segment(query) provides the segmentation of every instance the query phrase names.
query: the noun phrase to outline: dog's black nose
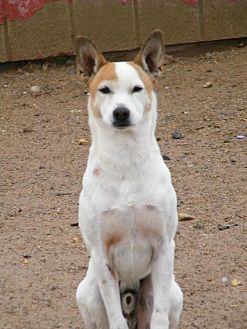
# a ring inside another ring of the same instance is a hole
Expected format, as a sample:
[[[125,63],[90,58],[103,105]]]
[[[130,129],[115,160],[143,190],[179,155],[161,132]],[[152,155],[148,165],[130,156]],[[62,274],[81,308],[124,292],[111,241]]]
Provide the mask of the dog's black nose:
[[[130,115],[130,111],[125,107],[117,107],[113,112],[113,116],[115,124],[116,123],[125,123],[125,122],[127,123],[129,119]]]

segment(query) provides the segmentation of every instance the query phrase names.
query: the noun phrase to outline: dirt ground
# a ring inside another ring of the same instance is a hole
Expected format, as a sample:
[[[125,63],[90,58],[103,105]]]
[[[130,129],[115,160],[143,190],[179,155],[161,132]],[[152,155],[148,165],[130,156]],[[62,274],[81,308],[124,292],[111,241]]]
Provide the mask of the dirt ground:
[[[82,176],[85,169],[90,141],[86,107],[87,97],[81,81],[77,78],[73,61],[69,59],[65,63],[53,62],[33,63],[8,70],[2,67],[0,74],[0,145],[1,197],[0,201],[1,221],[0,227],[1,233],[1,310],[0,329],[80,329],[84,327],[75,301],[75,291],[87,268],[88,255],[81,239],[77,223],[78,200]],[[163,153],[171,159],[166,162],[171,171],[179,202],[179,211],[193,215],[193,220],[180,222],[176,240],[176,253],[175,270],[177,279],[184,292],[184,307],[179,329],[247,329],[247,245],[246,241],[247,175],[247,114],[247,46],[226,49],[221,53],[213,52],[190,58],[176,58],[165,65],[163,78],[156,84],[159,103],[159,115],[156,135]],[[177,131],[182,134],[182,138],[174,139],[171,134]],[[33,85],[41,88],[35,92],[30,91]]]

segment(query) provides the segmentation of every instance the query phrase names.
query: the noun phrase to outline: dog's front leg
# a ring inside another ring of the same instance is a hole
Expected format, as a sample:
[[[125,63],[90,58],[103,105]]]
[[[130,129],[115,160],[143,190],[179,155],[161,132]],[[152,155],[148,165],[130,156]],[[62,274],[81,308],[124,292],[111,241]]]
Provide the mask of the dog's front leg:
[[[96,250],[92,250],[91,255],[98,284],[102,298],[104,303],[108,318],[109,324],[110,329],[128,329],[127,323],[122,313],[121,303],[120,298],[119,284],[117,274],[110,267],[108,263],[107,257],[101,254]]]
[[[152,279],[154,304],[153,311],[151,319],[151,329],[169,329],[169,312],[170,304],[169,306],[170,292],[173,278],[174,256],[174,242],[171,238],[167,237],[163,237],[157,252],[154,256],[152,267],[152,271],[151,275]]]

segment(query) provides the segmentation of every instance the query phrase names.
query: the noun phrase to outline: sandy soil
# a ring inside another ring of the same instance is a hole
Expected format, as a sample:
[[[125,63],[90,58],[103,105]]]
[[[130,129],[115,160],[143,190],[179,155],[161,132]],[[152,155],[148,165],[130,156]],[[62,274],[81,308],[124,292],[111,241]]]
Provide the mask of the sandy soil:
[[[81,82],[76,77],[73,62],[68,59],[65,64],[54,62],[28,64],[18,68],[0,71],[0,157],[1,185],[0,189],[1,233],[1,310],[0,329],[78,329],[84,328],[75,301],[75,291],[87,268],[88,256],[76,225],[79,192],[81,188],[81,179],[86,165],[90,136],[87,123],[86,96]],[[166,161],[171,171],[179,202],[179,212],[185,212],[195,217],[189,221],[181,221],[176,239],[177,244],[175,269],[177,279],[183,289],[185,298],[180,328],[187,329],[199,328],[216,329],[247,329],[246,215],[247,131],[247,47],[228,49],[220,53],[212,53],[192,58],[176,58],[174,62],[167,63],[164,76],[156,86],[159,102],[159,114],[157,136],[162,152],[171,159]],[[184,137],[176,140],[171,136],[177,130]],[[40,91],[36,93],[31,92],[31,86],[40,86]],[[202,87],[210,81],[208,88]],[[244,139],[236,137],[244,134]]]

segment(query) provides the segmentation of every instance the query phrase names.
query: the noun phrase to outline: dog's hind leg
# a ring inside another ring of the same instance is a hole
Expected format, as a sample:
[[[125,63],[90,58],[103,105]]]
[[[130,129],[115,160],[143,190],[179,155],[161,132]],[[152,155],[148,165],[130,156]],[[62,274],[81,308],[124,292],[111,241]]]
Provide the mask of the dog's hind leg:
[[[176,329],[179,322],[180,316],[182,310],[183,302],[183,294],[179,286],[174,279],[171,289],[170,296],[170,302],[169,321],[169,329]]]
[[[153,290],[152,286],[151,275],[142,280],[137,304],[136,309],[137,329],[145,329],[150,328],[151,317],[153,310]],[[182,310],[183,302],[183,295],[181,290],[178,284],[173,280],[170,292],[169,305],[169,329],[176,329],[179,322],[180,316]]]
[[[151,316],[153,311],[153,291],[152,284],[151,275],[150,275],[140,281],[142,282],[141,283],[136,310],[137,325],[137,329],[149,329],[150,327]]]
[[[86,276],[83,280],[79,285],[77,289],[76,295],[77,303],[84,321],[85,329],[109,329],[109,326],[107,316],[103,302],[94,273],[93,268],[92,262],[90,259],[88,270]]]

